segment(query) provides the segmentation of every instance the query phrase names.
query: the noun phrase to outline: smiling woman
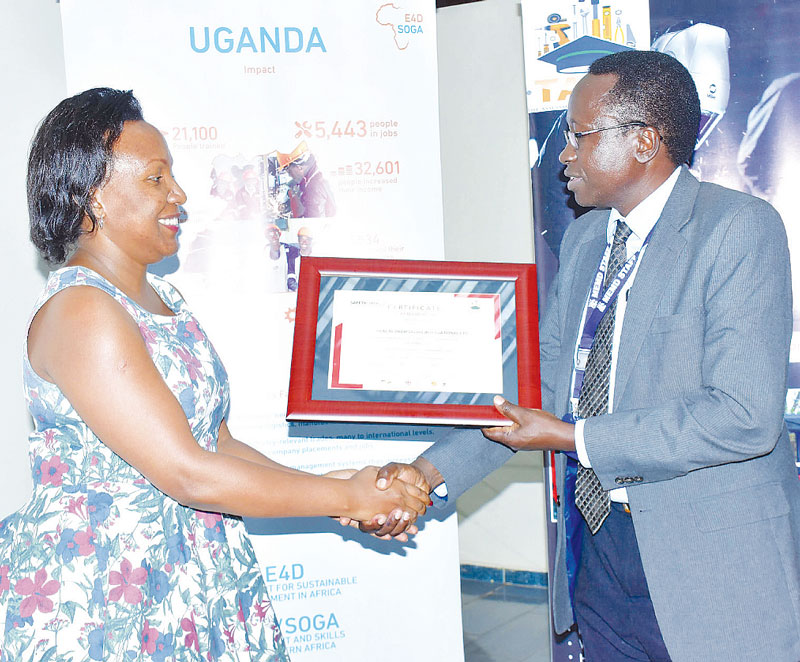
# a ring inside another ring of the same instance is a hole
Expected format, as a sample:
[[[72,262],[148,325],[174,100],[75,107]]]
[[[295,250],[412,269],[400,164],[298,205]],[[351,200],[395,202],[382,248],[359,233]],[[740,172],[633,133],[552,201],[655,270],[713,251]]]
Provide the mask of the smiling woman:
[[[47,260],[66,265],[52,273],[32,315],[24,357],[25,393],[36,428],[29,439],[35,491],[28,504],[0,525],[0,660],[70,659],[287,660],[286,650],[260,569],[240,516],[339,516],[360,520],[395,521],[399,529],[424,512],[429,500],[426,488],[399,482],[382,492],[375,488],[375,467],[319,477],[279,465],[232,437],[228,429],[229,393],[226,372],[216,352],[179,293],[166,282],[147,273],[147,266],[175,253],[185,194],[173,176],[171,155],[160,132],[144,120],[133,94],[99,87],[63,101],[44,120],[34,140],[29,160],[28,189],[32,239]]]
[[[180,205],[186,201],[186,196],[172,174],[172,160],[162,134],[151,125],[143,121],[127,122],[115,146],[113,164],[107,179],[95,193],[91,205],[97,219],[114,219],[103,227],[103,231],[88,233],[78,247],[73,259],[91,267],[95,261],[107,259],[108,253],[113,254],[114,260],[124,263],[150,264],[175,253],[178,249],[177,236],[181,213]]]

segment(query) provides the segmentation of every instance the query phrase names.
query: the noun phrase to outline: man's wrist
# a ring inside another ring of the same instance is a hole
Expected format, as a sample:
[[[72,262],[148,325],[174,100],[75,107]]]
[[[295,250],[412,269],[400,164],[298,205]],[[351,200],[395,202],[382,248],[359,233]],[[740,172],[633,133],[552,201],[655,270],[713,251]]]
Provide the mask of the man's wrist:
[[[432,463],[422,456],[418,456],[410,465],[413,466],[422,474],[429,486],[429,492],[431,492],[440,485],[444,483],[444,479],[436,467]]]
[[[574,452],[576,449],[576,424],[561,421],[557,421],[560,427],[559,437],[561,438],[561,447],[556,450],[569,451]]]

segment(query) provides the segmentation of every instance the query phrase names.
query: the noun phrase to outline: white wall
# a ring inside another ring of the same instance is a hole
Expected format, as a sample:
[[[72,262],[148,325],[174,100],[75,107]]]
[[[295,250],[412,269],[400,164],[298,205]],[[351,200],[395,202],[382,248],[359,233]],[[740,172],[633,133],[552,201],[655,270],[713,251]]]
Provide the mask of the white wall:
[[[0,409],[5,426],[0,441],[0,518],[18,508],[28,497],[31,487],[26,440],[31,426],[22,393],[21,352],[27,318],[44,281],[46,270],[39,261],[35,250],[29,241],[25,192],[25,175],[28,146],[38,122],[66,93],[59,7],[54,0],[1,1],[0,6],[0,25],[4,26],[1,55],[0,88],[3,92],[0,104],[0,124],[3,128],[3,139],[0,151],[0,186],[4,239],[1,245],[3,308],[0,329]]]
[[[522,29],[519,0],[483,0],[478,2],[439,9],[437,14],[440,102],[440,125],[446,257],[451,260],[533,262],[532,221],[528,148],[529,137],[522,50]]]
[[[440,125],[446,258],[452,260],[533,262],[533,230],[528,146],[529,134],[523,62],[521,10],[519,0],[486,0],[442,9],[437,12],[440,95]],[[547,568],[541,453],[520,453],[458,500],[460,558],[462,563],[545,573]]]
[[[485,0],[438,11],[442,166],[446,257],[453,260],[532,262],[533,255],[527,120],[519,0]],[[0,518],[19,507],[27,498],[31,487],[26,444],[30,424],[21,389],[21,350],[28,313],[44,281],[45,271],[28,239],[24,176],[28,144],[38,122],[66,93],[59,8],[55,0],[1,0],[0,25],[13,27],[5,30],[0,85],[4,99],[0,106],[0,125],[5,128],[0,160],[0,189],[6,233],[2,244],[3,274],[3,321],[0,331],[0,401],[6,425],[0,447]],[[459,502],[462,562],[542,572],[546,569],[543,538],[541,464],[539,453],[519,454],[513,462],[478,485]],[[528,535],[518,533],[519,523],[529,521]]]

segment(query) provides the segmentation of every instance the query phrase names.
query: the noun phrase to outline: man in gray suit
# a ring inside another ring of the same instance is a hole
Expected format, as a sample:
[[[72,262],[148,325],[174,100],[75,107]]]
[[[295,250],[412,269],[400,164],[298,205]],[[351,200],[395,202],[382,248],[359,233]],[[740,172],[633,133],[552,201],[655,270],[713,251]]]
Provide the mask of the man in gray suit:
[[[527,410],[498,398],[495,406],[514,423],[508,427],[452,431],[410,465],[388,464],[378,476],[387,483],[398,476],[430,488],[444,487],[451,501],[518,450],[556,450],[560,493],[587,504],[583,488],[597,484],[596,497],[582,514],[565,523],[566,503],[560,508],[556,565],[552,588],[555,631],[564,632],[577,622],[589,662],[612,660],[704,660],[792,662],[800,661],[800,489],[783,415],[792,316],[788,249],[782,220],[769,204],[748,195],[697,181],[684,165],[691,157],[699,121],[699,101],[691,76],[678,61],[662,53],[635,51],[599,58],[571,94],[567,116],[566,145],[560,157],[577,203],[596,208],[571,224],[562,241],[559,273],[550,291],[540,333],[543,410]],[[600,296],[616,287],[616,299],[608,305],[604,332],[586,327]],[[599,385],[604,394],[599,408],[582,402]],[[396,533],[403,526],[391,518],[377,533]],[[604,279],[620,249],[621,272]],[[601,332],[607,359],[598,358]]]

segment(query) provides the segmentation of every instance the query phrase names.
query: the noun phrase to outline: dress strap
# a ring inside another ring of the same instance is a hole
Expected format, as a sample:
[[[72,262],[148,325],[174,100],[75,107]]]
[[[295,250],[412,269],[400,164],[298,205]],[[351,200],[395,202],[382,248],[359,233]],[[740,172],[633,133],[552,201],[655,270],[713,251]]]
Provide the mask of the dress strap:
[[[28,321],[28,330],[33,319],[42,306],[57,293],[69,287],[76,286],[89,286],[97,288],[105,292],[115,299],[131,316],[138,323],[161,317],[142,308],[123,292],[99,274],[89,268],[81,266],[70,266],[51,272],[43,292],[36,303]],[[169,308],[176,314],[186,310],[185,303],[179,292],[170,284],[161,278],[152,274],[148,274],[148,281]]]
[[[148,273],[147,275],[148,281],[164,302],[173,312],[177,314],[186,310],[186,304],[180,292],[170,283],[166,280],[154,274]]]

